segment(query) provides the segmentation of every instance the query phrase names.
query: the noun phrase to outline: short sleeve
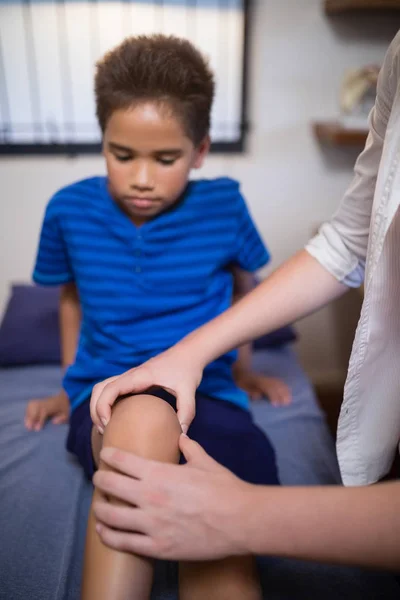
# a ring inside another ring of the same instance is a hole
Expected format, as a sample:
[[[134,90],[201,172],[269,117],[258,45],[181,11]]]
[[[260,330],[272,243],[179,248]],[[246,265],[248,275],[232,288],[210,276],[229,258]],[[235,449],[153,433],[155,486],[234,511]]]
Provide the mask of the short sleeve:
[[[33,275],[33,280],[40,285],[60,285],[72,281],[74,279],[61,226],[60,227],[61,216],[57,208],[56,196],[48,204],[42,226],[37,254]]]
[[[238,198],[237,229],[235,245],[235,252],[233,260],[239,267],[246,271],[253,272],[266,265],[270,259],[269,253],[256,227],[250,214],[243,196],[238,191]]]

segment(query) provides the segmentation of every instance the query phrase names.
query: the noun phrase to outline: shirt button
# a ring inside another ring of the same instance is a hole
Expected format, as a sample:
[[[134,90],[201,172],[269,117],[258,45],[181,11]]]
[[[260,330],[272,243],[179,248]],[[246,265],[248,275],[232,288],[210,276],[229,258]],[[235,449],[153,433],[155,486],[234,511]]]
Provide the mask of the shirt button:
[[[135,271],[136,273],[140,273],[141,271],[141,267],[137,266],[135,269]]]
[[[141,256],[142,252],[140,250],[136,250],[134,254],[138,257]]]

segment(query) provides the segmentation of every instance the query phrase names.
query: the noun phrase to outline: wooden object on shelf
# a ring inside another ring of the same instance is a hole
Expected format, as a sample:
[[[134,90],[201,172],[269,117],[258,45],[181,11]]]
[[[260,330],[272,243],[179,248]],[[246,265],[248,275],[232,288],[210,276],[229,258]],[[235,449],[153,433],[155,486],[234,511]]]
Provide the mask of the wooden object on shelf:
[[[350,129],[342,127],[339,122],[331,121],[325,122],[317,122],[313,123],[313,128],[316,138],[322,143],[339,146],[356,146],[363,147],[366,141],[368,132],[367,130]]]
[[[356,11],[360,10],[364,11],[369,10],[400,10],[400,0],[325,0],[325,12],[330,15],[351,11]]]

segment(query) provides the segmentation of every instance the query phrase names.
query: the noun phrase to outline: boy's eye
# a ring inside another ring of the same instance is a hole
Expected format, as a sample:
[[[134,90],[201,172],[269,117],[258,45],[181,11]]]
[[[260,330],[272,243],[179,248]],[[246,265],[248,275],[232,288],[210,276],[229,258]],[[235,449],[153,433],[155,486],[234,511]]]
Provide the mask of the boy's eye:
[[[132,159],[133,158],[129,155],[114,155],[116,159],[120,162],[126,162]]]
[[[169,166],[174,164],[176,160],[176,158],[165,158],[159,157],[158,160],[159,163],[165,166]]]

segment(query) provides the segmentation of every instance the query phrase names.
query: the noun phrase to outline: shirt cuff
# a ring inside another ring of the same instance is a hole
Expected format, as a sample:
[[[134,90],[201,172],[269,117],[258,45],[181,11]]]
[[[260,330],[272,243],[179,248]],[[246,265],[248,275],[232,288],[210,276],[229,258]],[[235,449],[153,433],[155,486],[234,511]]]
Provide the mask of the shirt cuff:
[[[320,233],[310,240],[304,249],[312,256],[334,277],[340,282],[350,287],[355,288],[361,286],[364,280],[365,268],[365,263],[347,251],[343,248],[339,249],[332,245],[330,238],[339,237],[336,231],[329,224],[325,224]],[[340,247],[340,243],[336,244]]]
[[[58,274],[44,274],[37,270],[35,270],[32,277],[34,282],[40,285],[50,286],[54,285],[55,286],[64,284],[73,281],[73,278],[70,273]]]

